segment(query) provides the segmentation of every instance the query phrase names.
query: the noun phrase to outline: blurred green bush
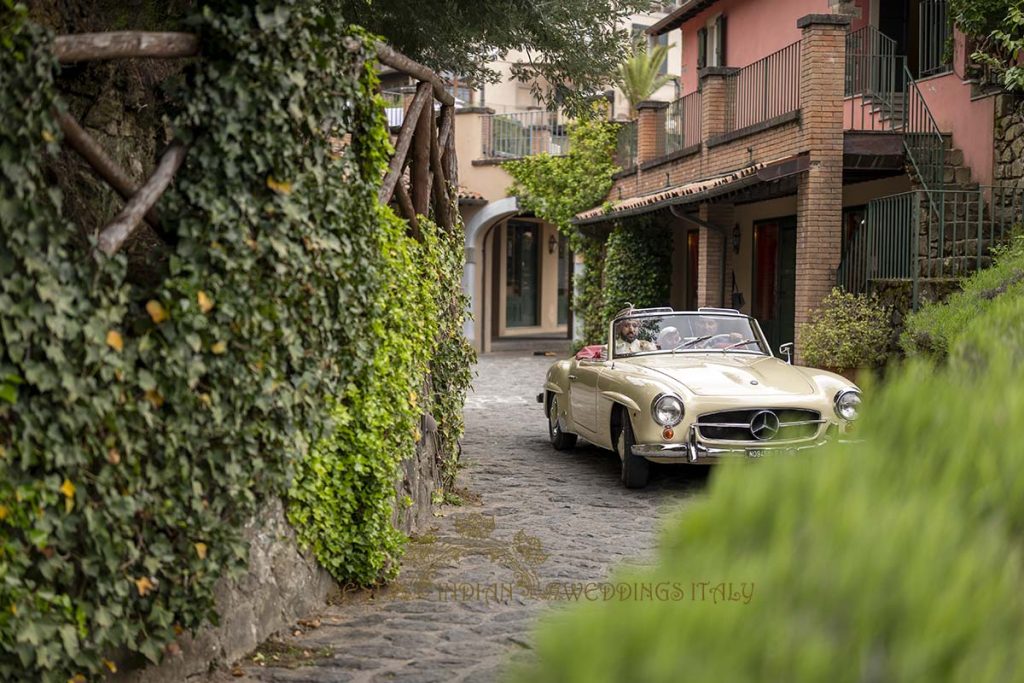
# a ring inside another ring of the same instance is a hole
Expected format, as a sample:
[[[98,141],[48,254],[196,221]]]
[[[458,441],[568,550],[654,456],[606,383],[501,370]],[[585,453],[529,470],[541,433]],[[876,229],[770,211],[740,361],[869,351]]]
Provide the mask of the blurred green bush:
[[[1024,441],[1024,391],[1006,353],[985,356],[985,363],[939,368],[918,360],[894,373],[886,386],[865,386],[865,412],[858,430],[864,442],[836,446],[813,457],[745,463],[717,469],[707,498],[688,506],[665,531],[656,567],[620,575],[616,580],[630,583],[677,584],[684,596],[680,600],[596,601],[557,615],[540,631],[537,663],[515,673],[516,680],[572,682],[675,681],[1011,681],[1024,679],[1024,607],[1022,545],[1024,538],[1024,462],[1018,445]],[[745,583],[753,586],[750,601],[722,599]]]
[[[1018,232],[1007,245],[995,251],[995,262],[992,267],[977,272],[964,280],[962,291],[955,293],[943,302],[926,304],[916,313],[908,317],[900,343],[907,356],[924,355],[936,360],[944,360],[960,335],[972,326],[972,321],[993,306],[995,302],[1005,296],[1009,298],[1024,295],[1024,234]]]

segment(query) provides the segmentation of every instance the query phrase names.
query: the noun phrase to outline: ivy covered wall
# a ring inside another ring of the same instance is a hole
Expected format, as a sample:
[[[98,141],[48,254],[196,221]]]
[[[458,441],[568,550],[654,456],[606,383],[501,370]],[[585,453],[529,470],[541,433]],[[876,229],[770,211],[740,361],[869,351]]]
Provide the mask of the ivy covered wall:
[[[62,94],[75,69],[59,71],[50,51],[51,37],[8,0],[0,2],[0,376],[0,680],[81,681],[98,677],[133,659],[157,661],[178,635],[213,619],[213,586],[246,566],[242,526],[265,501],[284,495],[300,537],[339,581],[374,582],[390,575],[402,540],[390,527],[398,462],[416,451],[418,416],[430,410],[438,424],[441,466],[454,473],[470,353],[461,335],[461,240],[429,229],[417,243],[375,198],[390,146],[375,83],[373,54],[339,17],[323,13],[312,0],[225,3],[190,17],[187,29],[199,32],[204,54],[160,83],[163,112],[141,149],[157,153],[174,136],[190,146],[185,164],[158,209],[168,240],[153,236],[111,259],[95,251],[95,231],[110,217],[101,203],[90,203],[60,161],[61,136],[50,111],[67,105]],[[349,516],[314,514],[329,499]],[[161,28],[185,28],[170,19]]]

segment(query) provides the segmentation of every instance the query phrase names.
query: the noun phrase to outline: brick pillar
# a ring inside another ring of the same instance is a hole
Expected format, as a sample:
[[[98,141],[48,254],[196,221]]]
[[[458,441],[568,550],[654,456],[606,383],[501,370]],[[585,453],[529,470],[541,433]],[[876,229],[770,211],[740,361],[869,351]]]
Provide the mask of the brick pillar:
[[[722,228],[725,232],[704,227],[699,228],[699,252],[697,306],[721,307],[730,302],[723,301],[723,289],[727,290],[730,283],[728,280],[723,281],[723,272],[727,277],[731,271],[731,253],[727,237],[735,221],[734,204],[711,204],[705,203],[700,206],[698,215],[701,220]],[[724,272],[723,269],[723,252],[726,259]]]
[[[638,113],[637,128],[637,163],[641,164],[659,158],[665,154],[665,134],[666,112],[669,102],[648,101],[637,103],[636,108]]]
[[[699,74],[701,85],[701,142],[706,143],[709,138],[722,134],[728,130],[732,113],[728,103],[726,77],[735,73],[739,70],[734,67],[708,67],[701,70]]]
[[[799,327],[810,320],[812,311],[817,307],[835,284],[835,273],[840,261],[841,245],[843,170],[843,109],[845,54],[845,39],[850,17],[839,15],[821,15],[811,14],[798,19],[798,27],[802,29],[800,86],[803,145],[809,156],[809,170],[800,176],[798,183],[795,304],[796,360],[800,361]]]

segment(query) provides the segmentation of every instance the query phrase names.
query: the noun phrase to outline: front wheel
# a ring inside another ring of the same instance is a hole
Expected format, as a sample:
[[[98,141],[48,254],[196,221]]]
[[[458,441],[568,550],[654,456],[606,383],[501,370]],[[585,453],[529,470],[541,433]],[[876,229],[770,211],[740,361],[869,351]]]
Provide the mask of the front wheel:
[[[628,411],[623,410],[623,424],[619,436],[618,443],[619,451],[622,461],[621,478],[626,488],[633,489],[645,488],[649,480],[650,468],[650,462],[644,458],[633,454],[632,449],[635,444],[635,440]]]
[[[550,401],[548,417],[549,417],[549,438],[553,447],[557,450],[568,450],[575,446],[577,439],[577,435],[565,432],[562,429],[558,417],[558,396],[552,396]]]

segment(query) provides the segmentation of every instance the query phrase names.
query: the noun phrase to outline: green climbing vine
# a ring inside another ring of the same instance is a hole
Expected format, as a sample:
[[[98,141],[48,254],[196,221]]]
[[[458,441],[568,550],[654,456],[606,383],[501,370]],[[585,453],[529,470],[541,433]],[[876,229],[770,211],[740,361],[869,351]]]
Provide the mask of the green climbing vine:
[[[672,231],[667,225],[659,224],[653,219],[642,217],[623,221],[616,225],[607,241],[604,265],[604,301],[603,318],[607,321],[618,311],[630,303],[639,308],[668,305],[671,291],[672,253]]]
[[[201,9],[188,23],[202,37],[203,57],[190,66],[165,127],[190,147],[185,164],[159,206],[164,227],[176,237],[160,279],[146,287],[126,278],[127,258],[95,256],[94,238],[63,211],[64,197],[47,173],[61,140],[50,110],[64,106],[55,90],[51,35],[26,20],[23,7],[0,0],[0,394],[0,680],[81,681],[95,679],[135,659],[157,661],[176,637],[216,618],[213,591],[216,581],[245,569],[247,548],[240,529],[269,497],[293,493],[288,511],[302,538],[339,580],[372,582],[391,574],[400,539],[390,528],[397,463],[414,453],[420,412],[435,409],[445,463],[456,457],[461,423],[455,407],[468,385],[468,359],[459,316],[438,322],[445,312],[461,311],[461,245],[427,225],[422,245],[405,237],[401,222],[377,205],[376,194],[391,146],[376,91],[372,53],[351,29],[312,0],[233,2]],[[328,499],[348,516],[315,518],[302,507]],[[344,531],[348,545],[332,543]]]

